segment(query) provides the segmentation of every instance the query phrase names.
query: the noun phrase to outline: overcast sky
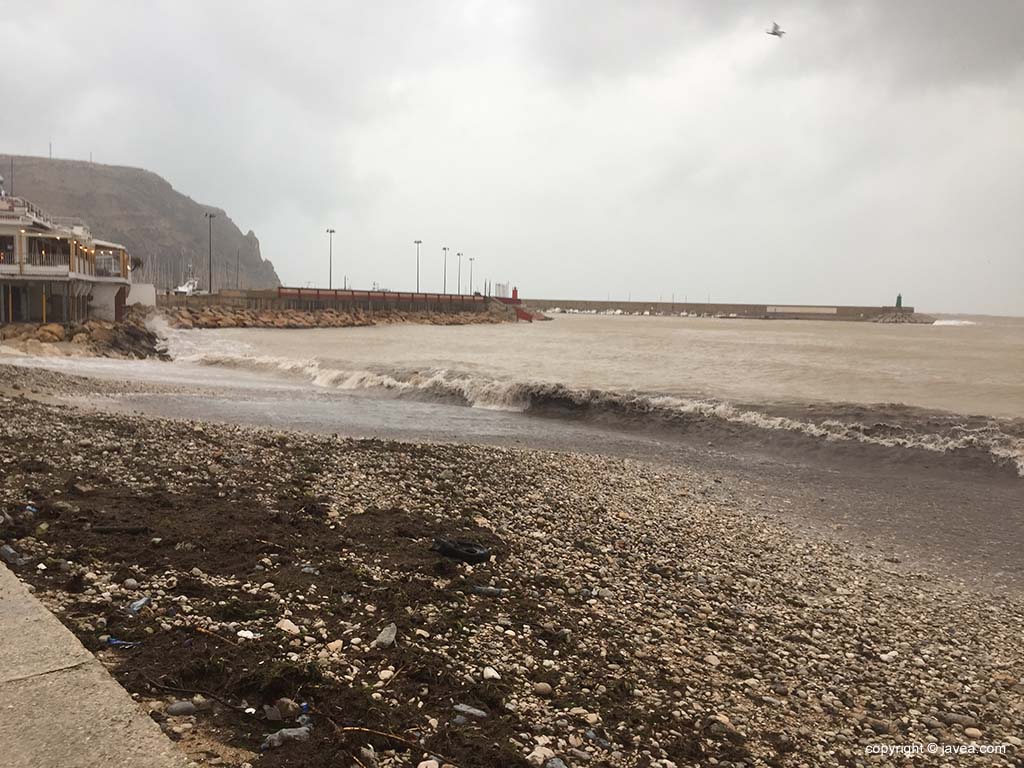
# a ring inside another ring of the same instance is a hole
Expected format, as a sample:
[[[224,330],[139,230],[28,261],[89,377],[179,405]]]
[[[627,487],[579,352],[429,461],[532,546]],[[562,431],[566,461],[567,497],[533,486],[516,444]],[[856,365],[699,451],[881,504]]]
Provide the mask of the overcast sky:
[[[347,273],[357,286],[415,287],[415,239],[423,239],[421,286],[441,289],[442,245],[475,257],[474,279],[511,280],[526,296],[656,299],[809,303],[892,303],[897,291],[921,310],[1024,314],[1024,0],[901,0],[753,3],[670,0],[442,0],[427,2],[19,2],[1,1],[0,32],[6,73],[0,80],[0,152],[44,155],[52,138],[55,156],[145,167],[200,202],[223,207],[244,231],[253,228],[285,284],[327,283],[327,226],[335,227],[335,275]],[[781,40],[764,33],[774,19],[788,32]],[[451,256],[448,275],[452,291],[457,261]]]

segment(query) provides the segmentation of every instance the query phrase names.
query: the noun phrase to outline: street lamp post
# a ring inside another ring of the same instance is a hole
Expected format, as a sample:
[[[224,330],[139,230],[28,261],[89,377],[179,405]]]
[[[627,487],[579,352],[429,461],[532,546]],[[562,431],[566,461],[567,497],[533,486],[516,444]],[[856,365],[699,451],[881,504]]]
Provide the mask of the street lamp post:
[[[475,260],[475,257],[469,257],[469,266],[470,270],[469,275],[469,292],[471,296],[473,293],[473,264]]]
[[[329,290],[332,289],[333,277],[332,273],[333,269],[333,234],[335,233],[335,229],[327,227],[326,232],[329,236]]]
[[[208,288],[209,294],[213,295],[212,270],[212,222],[215,217],[216,219],[216,214],[208,211],[203,214],[208,220],[209,227],[208,238],[209,255],[208,270]]]
[[[458,266],[457,275],[458,281],[457,286],[457,294],[461,294],[461,260],[463,255],[462,251],[457,253],[458,259]]]
[[[442,249],[444,253],[443,272],[443,288],[442,293],[447,293],[446,286],[446,273],[447,257],[447,253],[449,249],[446,245]]]
[[[416,246],[416,290],[418,294],[420,287],[420,246],[422,243],[422,241],[418,239],[413,242]]]

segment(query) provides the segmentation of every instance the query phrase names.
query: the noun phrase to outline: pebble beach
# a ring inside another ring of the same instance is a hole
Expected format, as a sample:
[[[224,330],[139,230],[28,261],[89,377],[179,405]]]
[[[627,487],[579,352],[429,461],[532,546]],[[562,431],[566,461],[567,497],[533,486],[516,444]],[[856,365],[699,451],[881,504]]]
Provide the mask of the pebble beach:
[[[797,529],[713,474],[621,458],[492,447],[357,440],[246,427],[77,410],[59,402],[63,392],[87,392],[91,380],[7,366],[0,404],[0,543],[4,560],[200,766],[638,766],[1019,765],[1024,727],[1024,599],[960,588],[930,573],[899,570],[882,555]],[[472,565],[437,553],[437,538],[469,540],[489,549],[488,561]],[[894,748],[915,743],[929,752],[894,754]]]

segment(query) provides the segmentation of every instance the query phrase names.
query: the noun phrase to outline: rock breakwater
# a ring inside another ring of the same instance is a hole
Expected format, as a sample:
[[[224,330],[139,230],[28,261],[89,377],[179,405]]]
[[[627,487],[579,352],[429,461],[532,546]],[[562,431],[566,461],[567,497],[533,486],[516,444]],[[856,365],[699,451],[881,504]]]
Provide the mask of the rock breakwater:
[[[138,308],[134,308],[128,312],[125,320],[118,322],[91,320],[81,324],[75,323],[64,325],[57,323],[38,324],[27,323],[0,325],[0,341],[8,354],[20,354],[36,356],[97,356],[140,359],[156,357],[166,359],[166,354],[160,339],[146,324],[150,313]]]
[[[164,313],[171,326],[184,329],[199,328],[205,329],[220,328],[290,328],[294,329],[356,327],[382,324],[405,323],[448,325],[485,324],[504,322],[509,319],[505,311],[491,312],[416,312],[393,310],[369,312],[357,309],[348,311],[330,309],[309,311],[288,309],[273,309],[261,310],[223,306],[211,306],[199,308],[182,307],[165,309]]]

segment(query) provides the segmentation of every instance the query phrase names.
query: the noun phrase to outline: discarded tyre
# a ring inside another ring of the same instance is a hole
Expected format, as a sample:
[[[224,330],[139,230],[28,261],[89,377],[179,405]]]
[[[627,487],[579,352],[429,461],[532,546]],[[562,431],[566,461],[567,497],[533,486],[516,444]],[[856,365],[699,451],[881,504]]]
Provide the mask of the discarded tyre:
[[[443,538],[434,538],[433,548],[443,556],[473,564],[483,563],[489,560],[491,553],[490,549],[474,542],[462,540],[454,540]]]

